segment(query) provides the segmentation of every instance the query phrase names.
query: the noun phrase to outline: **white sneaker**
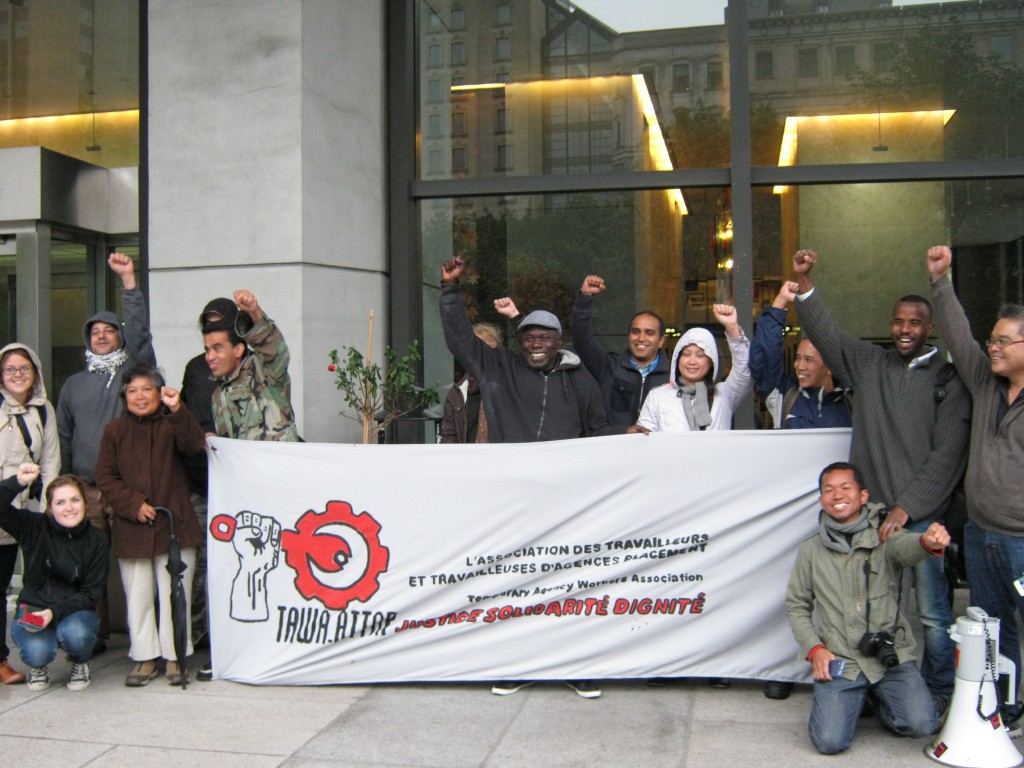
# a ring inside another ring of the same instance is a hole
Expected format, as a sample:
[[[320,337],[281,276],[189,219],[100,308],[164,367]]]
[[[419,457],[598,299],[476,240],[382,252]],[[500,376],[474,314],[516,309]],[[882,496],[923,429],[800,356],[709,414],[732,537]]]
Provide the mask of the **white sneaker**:
[[[67,686],[68,690],[73,691],[83,690],[89,686],[91,682],[90,668],[87,662],[72,664],[71,672],[67,682]]]
[[[41,668],[31,668],[29,672],[27,684],[28,689],[32,691],[42,691],[47,690],[50,686],[50,682],[47,667]]]

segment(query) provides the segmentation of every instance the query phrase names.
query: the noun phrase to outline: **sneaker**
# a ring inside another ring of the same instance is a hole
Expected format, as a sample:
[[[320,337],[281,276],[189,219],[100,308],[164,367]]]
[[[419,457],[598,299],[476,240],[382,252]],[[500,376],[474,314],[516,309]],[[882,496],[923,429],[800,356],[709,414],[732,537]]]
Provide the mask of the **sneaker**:
[[[500,681],[493,685],[491,691],[494,695],[502,696],[512,694],[526,687],[533,685],[535,681]]]
[[[211,681],[213,677],[212,663],[205,663],[202,667],[196,674],[196,679],[204,682]]]
[[[26,678],[24,674],[11,667],[6,659],[0,663],[0,684],[9,685],[18,684],[24,682]]]
[[[31,668],[29,672],[27,686],[30,691],[42,691],[47,690],[50,686],[50,682],[47,667],[41,668]]]
[[[571,688],[581,697],[588,699],[601,698],[602,692],[600,688],[590,680],[569,680],[564,683]]]
[[[780,681],[767,681],[764,686],[764,696],[770,699],[777,700],[783,700],[789,697],[793,689],[793,683]]]
[[[74,662],[72,665],[70,675],[67,682],[67,688],[71,691],[79,691],[89,687],[91,680],[90,669],[87,662]]]

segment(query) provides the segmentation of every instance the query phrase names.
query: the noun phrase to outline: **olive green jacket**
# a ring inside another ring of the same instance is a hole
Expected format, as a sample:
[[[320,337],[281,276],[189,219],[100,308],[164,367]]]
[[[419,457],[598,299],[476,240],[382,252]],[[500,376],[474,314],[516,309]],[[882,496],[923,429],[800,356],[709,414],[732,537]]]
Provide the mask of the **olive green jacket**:
[[[884,505],[868,503],[869,527],[853,535],[851,554],[844,554],[828,549],[817,533],[802,542],[787,590],[787,612],[792,631],[800,647],[801,658],[805,659],[814,646],[823,645],[832,653],[847,662],[843,678],[854,680],[862,670],[871,684],[877,682],[886,671],[875,656],[864,656],[858,649],[858,644],[865,631],[885,630],[893,634],[895,650],[901,663],[915,660],[915,643],[910,626],[901,610],[897,619],[899,578],[905,567],[914,565],[930,555],[920,542],[921,533],[898,530],[883,544],[879,542],[878,529]],[[870,592],[870,628],[866,622],[865,583]],[[816,622],[811,618],[817,607]],[[870,572],[865,574],[865,562]]]
[[[266,316],[254,325],[246,312],[238,312],[237,329],[250,348],[235,373],[220,380],[212,396],[212,407],[216,433],[220,436],[246,440],[271,441],[299,441],[290,395],[289,352],[283,336],[272,320]]]

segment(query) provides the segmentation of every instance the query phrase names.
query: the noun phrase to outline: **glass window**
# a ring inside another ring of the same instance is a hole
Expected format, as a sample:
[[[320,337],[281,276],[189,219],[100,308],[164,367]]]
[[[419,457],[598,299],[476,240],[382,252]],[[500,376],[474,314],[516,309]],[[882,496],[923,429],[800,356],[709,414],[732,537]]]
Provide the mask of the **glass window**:
[[[797,50],[797,78],[777,77],[770,90],[751,82],[751,120],[760,107],[764,119],[752,125],[752,145],[766,163],[782,165],[865,164],[1024,157],[1024,74],[1018,66],[1000,62],[991,52],[993,38],[1008,38],[1006,17],[983,11],[940,24],[896,9],[877,8],[858,33],[865,43],[829,43],[835,33],[819,23],[801,25],[800,46]],[[754,52],[763,48],[760,40],[771,41],[781,57],[784,46],[775,27],[751,18],[750,44]],[[836,70],[825,91],[806,79],[814,72],[817,52],[831,50]],[[859,44],[872,56],[871,67],[858,67],[856,58]],[[1024,18],[1012,22],[1024,32]],[[895,18],[902,19],[899,29],[892,25]]]
[[[428,172],[432,175],[440,174],[443,170],[442,150],[432,149],[428,153],[429,162],[428,163]]]
[[[497,38],[495,42],[495,61],[506,61],[511,59],[511,38],[504,36]]]
[[[460,66],[465,65],[466,61],[465,50],[465,44],[462,42],[453,42],[451,45],[451,61],[453,66]]]
[[[497,148],[497,155],[496,170],[500,170],[503,171],[512,168],[511,149],[510,145],[499,145]]]
[[[428,30],[435,33],[440,32],[442,28],[441,16],[436,11],[431,11],[428,15]]]
[[[452,169],[453,173],[464,173],[468,171],[467,156],[467,152],[465,148],[453,148],[452,153]]]
[[[436,104],[442,102],[442,96],[441,81],[438,79],[433,79],[428,81],[428,102]]]
[[[453,7],[451,11],[451,30],[456,31],[465,29],[465,12],[463,8],[459,7]]]
[[[437,44],[430,44],[427,49],[427,66],[431,68],[436,68],[442,66],[442,61],[441,46]]]
[[[465,137],[467,132],[466,125],[466,117],[465,113],[459,112],[452,112],[452,135],[455,137]]]
[[[706,65],[706,88],[709,90],[717,90],[723,88],[724,80],[723,63],[720,61],[708,61]]]
[[[853,45],[841,45],[836,47],[835,52],[835,74],[838,76],[852,76],[856,70],[855,49]]]
[[[140,55],[139,22],[140,4],[135,0],[106,0],[102,2],[14,2],[0,4],[0,148],[38,146],[105,168],[134,167],[140,166]]]
[[[428,116],[428,137],[433,138],[439,138],[443,136],[442,117],[440,114],[433,114]]]
[[[873,68],[876,73],[884,73],[889,72],[892,68],[892,43],[888,42],[882,43],[874,43],[872,46],[872,54]]]
[[[999,65],[1012,65],[1014,61],[1013,38],[1008,35],[998,35],[991,38],[989,42],[989,47],[990,55]]]
[[[798,55],[797,68],[799,77],[807,78],[810,77],[817,77],[819,73],[818,58],[818,48],[800,48],[797,53]]]
[[[691,86],[691,72],[689,63],[678,63],[672,65],[672,90],[675,92],[686,92],[690,90]]]
[[[922,262],[929,244],[951,242],[961,265],[953,276],[978,336],[985,338],[999,301],[1024,299],[1024,178],[985,179],[988,162],[1024,156],[1024,74],[1015,59],[1024,24],[986,3],[971,4],[971,15],[912,11],[884,0],[754,0],[745,4],[748,71],[729,73],[728,31],[721,16],[694,27],[644,27],[643,4],[609,3],[624,12],[591,16],[574,3],[520,0],[513,24],[544,32],[544,39],[523,35],[499,77],[494,77],[492,20],[467,18],[476,54],[490,67],[466,66],[457,108],[466,114],[466,136],[444,151],[450,177],[422,191],[417,202],[421,231],[427,362],[448,374],[428,372],[427,380],[451,380],[450,360],[436,329],[437,263],[455,253],[465,254],[476,281],[465,286],[467,307],[476,319],[493,320],[492,298],[511,294],[521,306],[546,306],[568,322],[580,274],[598,273],[609,282],[597,321],[609,349],[621,348],[631,311],[650,305],[676,329],[702,324],[716,331],[710,309],[716,301],[736,301],[752,325],[791,274],[791,254],[799,247],[815,248],[822,260],[821,291],[843,325],[864,338],[886,339],[893,295],[928,291]],[[752,168],[736,168],[731,178],[754,177],[734,206],[728,183],[733,130],[749,131]],[[514,177],[548,174],[551,194],[532,194]],[[729,109],[734,87],[748,88],[749,121]],[[674,170],[682,188],[668,190],[658,170]],[[899,163],[900,178],[927,177],[928,181],[893,181],[890,164]],[[621,190],[622,171],[631,171],[637,188]],[[484,198],[474,177],[493,175]],[[693,10],[698,3],[671,3],[674,8]],[[798,175],[777,168],[807,165]],[[934,172],[948,166],[953,181]],[[590,174],[585,184],[572,182],[578,174]],[[852,164],[867,166],[847,177]]]
[[[614,4],[615,18],[590,14],[573,4],[535,0],[489,4],[454,3],[449,1],[420,4],[423,19],[434,9],[447,21],[452,7],[464,7],[466,30],[450,42],[452,59],[435,70],[430,67],[430,46],[439,43],[424,29],[419,38],[421,91],[427,95],[420,107],[447,102],[457,103],[466,114],[466,146],[473,161],[465,174],[494,174],[498,140],[495,117],[497,108],[506,109],[505,124],[517,126],[515,141],[501,141],[514,149],[516,165],[502,175],[536,175],[692,167],[701,156],[678,147],[674,154],[668,142],[677,109],[695,109],[700,99],[716,114],[724,113],[728,95],[726,76],[727,43],[722,8],[715,15],[720,26],[700,29],[699,35],[686,26],[662,30],[663,37],[652,49],[647,31],[616,31],[616,25],[634,23],[633,14]],[[460,90],[442,93],[437,101],[431,100],[429,82],[436,76]],[[660,76],[635,79],[630,73],[642,73]],[[708,82],[715,93],[713,100],[705,95]],[[711,60],[710,82],[704,67]],[[679,50],[692,50],[692,55],[680,56]],[[420,144],[419,153],[430,149]]]

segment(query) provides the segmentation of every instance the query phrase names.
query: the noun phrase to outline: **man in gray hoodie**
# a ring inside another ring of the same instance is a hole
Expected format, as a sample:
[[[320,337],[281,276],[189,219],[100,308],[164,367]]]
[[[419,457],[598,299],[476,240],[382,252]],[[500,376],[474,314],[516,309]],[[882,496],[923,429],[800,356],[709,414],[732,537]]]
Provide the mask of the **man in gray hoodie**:
[[[114,252],[107,260],[111,270],[120,277],[123,287],[124,322],[111,311],[100,311],[89,318],[84,326],[86,369],[71,376],[61,389],[57,411],[57,429],[60,442],[62,472],[77,474],[89,484],[86,488],[87,515],[93,525],[105,531],[110,531],[105,502],[95,485],[95,465],[105,425],[122,412],[120,392],[124,375],[140,363],[155,368],[156,359],[148,324],[145,298],[138,288],[133,263],[129,255]],[[97,608],[101,619],[100,638],[105,638],[109,632],[105,594]]]

